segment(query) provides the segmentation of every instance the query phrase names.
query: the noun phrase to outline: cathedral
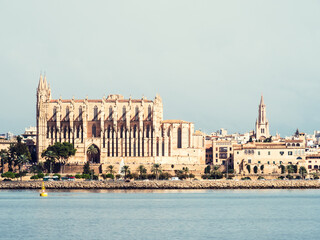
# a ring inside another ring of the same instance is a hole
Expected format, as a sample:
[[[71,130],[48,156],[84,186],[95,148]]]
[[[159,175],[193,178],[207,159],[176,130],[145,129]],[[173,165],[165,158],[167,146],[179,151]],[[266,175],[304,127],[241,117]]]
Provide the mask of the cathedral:
[[[202,171],[205,165],[205,138],[202,132],[194,130],[194,124],[183,120],[163,120],[163,106],[161,97],[157,95],[153,100],[149,100],[144,97],[140,99],[126,99],[121,95],[110,95],[101,99],[52,99],[50,87],[45,77],[40,76],[37,92],[37,156],[40,162],[45,160],[41,158],[41,154],[48,146],[58,142],[71,142],[77,150],[75,156],[69,159],[68,165],[82,165],[89,161],[102,173],[107,165],[113,164],[117,167],[121,162],[134,168],[141,164],[151,167],[155,163],[160,163],[164,171],[178,169],[184,166],[194,171]],[[96,148],[95,154],[89,152],[88,148]]]

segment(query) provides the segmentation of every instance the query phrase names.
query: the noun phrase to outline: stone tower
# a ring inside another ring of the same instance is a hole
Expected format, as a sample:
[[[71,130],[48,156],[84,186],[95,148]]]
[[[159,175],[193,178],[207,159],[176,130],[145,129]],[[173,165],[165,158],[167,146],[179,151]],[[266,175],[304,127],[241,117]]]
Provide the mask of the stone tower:
[[[270,136],[269,131],[269,123],[267,119],[266,118],[266,105],[265,107],[263,96],[261,96],[261,99],[259,107],[258,119],[256,121],[256,139],[258,140],[262,140],[269,137]]]
[[[36,111],[37,127],[37,158],[40,159],[42,151],[44,150],[44,146],[46,146],[46,142],[47,122],[47,113],[48,103],[51,99],[51,91],[45,76],[40,75],[39,84],[38,83],[37,94],[37,107]]]

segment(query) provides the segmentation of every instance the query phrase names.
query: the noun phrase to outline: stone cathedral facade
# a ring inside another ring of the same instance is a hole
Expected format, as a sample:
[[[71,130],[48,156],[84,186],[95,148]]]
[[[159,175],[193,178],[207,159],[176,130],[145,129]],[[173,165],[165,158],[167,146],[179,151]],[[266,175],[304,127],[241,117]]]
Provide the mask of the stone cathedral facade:
[[[88,161],[99,167],[101,172],[110,164],[118,165],[122,162],[134,168],[141,164],[151,167],[155,163],[160,163],[164,170],[178,169],[187,165],[191,171],[202,171],[205,163],[205,138],[203,133],[194,130],[194,123],[178,120],[163,120],[163,106],[161,97],[157,95],[152,101],[145,98],[137,99],[125,99],[120,95],[110,95],[97,100],[89,99],[51,99],[51,90],[45,77],[40,76],[37,92],[37,155],[40,162],[45,160],[41,158],[41,154],[48,146],[58,142],[72,142],[77,150],[76,155],[67,162],[71,165],[82,165]],[[88,154],[88,148],[93,145],[98,151],[97,155]]]

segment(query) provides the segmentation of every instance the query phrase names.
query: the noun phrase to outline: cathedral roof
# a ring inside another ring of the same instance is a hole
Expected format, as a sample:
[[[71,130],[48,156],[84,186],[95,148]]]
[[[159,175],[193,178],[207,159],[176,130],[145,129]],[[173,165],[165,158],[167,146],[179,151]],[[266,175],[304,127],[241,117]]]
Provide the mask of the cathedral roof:
[[[161,122],[164,123],[190,123],[192,122],[188,122],[183,120],[165,120]]]

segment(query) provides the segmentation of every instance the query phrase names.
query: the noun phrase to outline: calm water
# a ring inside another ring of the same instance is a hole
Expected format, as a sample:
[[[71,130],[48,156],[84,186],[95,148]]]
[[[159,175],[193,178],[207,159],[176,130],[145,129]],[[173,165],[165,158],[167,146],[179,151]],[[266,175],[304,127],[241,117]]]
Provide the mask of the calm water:
[[[227,190],[217,191],[196,191],[112,192],[108,191],[92,192],[49,192],[49,198],[40,198],[36,191],[0,191],[0,239],[124,239],[128,240],[135,239],[260,239],[320,239],[320,190]]]

